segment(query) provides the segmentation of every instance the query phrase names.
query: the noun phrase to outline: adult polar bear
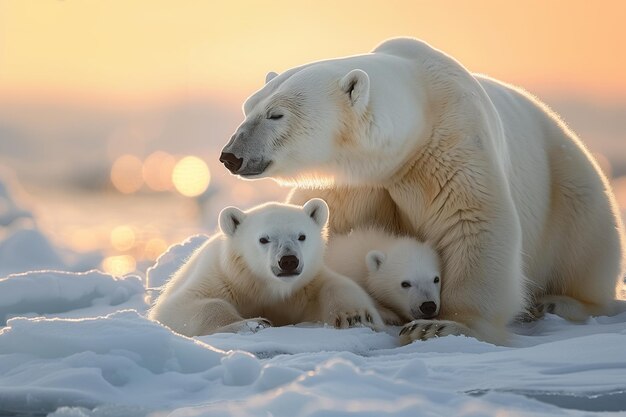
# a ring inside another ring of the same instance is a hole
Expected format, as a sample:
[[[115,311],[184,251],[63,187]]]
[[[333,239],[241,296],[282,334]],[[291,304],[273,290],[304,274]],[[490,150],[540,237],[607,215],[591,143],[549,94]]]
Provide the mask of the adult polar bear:
[[[316,62],[268,76],[266,85],[244,103],[245,119],[223,150],[220,159],[231,172],[245,178],[270,177],[283,184],[296,185],[289,201],[299,205],[313,196],[324,198],[331,208],[330,233],[345,233],[357,226],[376,225],[434,243],[443,261],[442,306],[437,320],[418,320],[407,324],[401,333],[406,341],[450,334],[466,334],[497,343],[507,343],[506,324],[532,302],[572,320],[616,311],[616,285],[623,271],[623,239],[615,202],[607,181],[582,144],[551,111],[524,92],[485,77],[472,74],[452,58],[422,42],[403,38],[386,41],[368,54]]]

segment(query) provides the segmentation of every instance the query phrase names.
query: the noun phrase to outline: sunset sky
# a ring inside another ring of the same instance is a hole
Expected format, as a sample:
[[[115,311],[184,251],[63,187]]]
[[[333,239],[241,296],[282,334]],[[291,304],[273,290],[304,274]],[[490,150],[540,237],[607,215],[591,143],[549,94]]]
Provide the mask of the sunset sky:
[[[626,210],[626,1],[555,0],[478,0],[421,1],[321,0],[311,1],[149,0],[0,0],[0,182],[6,165],[32,195],[39,225],[62,244],[79,251],[101,250],[105,255],[101,268],[120,275],[155,259],[167,245],[214,226],[218,211],[226,205],[248,206],[268,200],[284,200],[286,192],[270,181],[250,183],[230,176],[217,159],[218,151],[241,121],[241,102],[262,85],[267,71],[281,71],[311,61],[367,52],[389,37],[404,36],[418,37],[453,56],[473,72],[481,72],[528,89],[559,111],[570,125],[584,137],[607,173],[615,173],[614,185],[620,205]],[[208,186],[210,191],[201,199],[181,197],[201,194]]]
[[[0,97],[35,96],[100,97],[110,100],[147,100],[179,94],[211,94],[239,100],[260,86],[267,70],[280,71],[313,60],[367,52],[384,39],[395,36],[411,36],[423,39],[454,56],[472,71],[481,72],[536,90],[568,93],[603,100],[623,100],[626,94],[626,2],[573,0],[559,1],[365,1],[193,1],[177,2],[169,0],[0,0]]]

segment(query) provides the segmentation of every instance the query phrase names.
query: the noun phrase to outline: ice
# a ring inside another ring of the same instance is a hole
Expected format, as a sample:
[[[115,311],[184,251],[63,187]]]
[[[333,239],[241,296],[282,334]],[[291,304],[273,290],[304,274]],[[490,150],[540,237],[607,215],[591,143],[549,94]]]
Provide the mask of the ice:
[[[76,258],[72,263],[64,250],[51,243],[28,215],[15,217],[0,236],[0,270],[25,269],[29,271],[0,278],[0,326],[0,416],[96,417],[281,416],[369,416],[373,417],[444,416],[551,416],[626,415],[626,312],[613,317],[596,317],[576,325],[549,314],[539,322],[511,325],[514,335],[511,346],[496,346],[467,337],[453,336],[398,346],[398,327],[390,327],[379,333],[367,328],[336,329],[313,322],[232,334],[217,334],[193,338],[181,336],[145,317],[150,301],[172,274],[207,237],[200,234],[166,251],[147,272],[148,290],[138,276],[115,277],[95,270],[82,273],[35,269],[55,267],[64,269],[91,262],[88,256]]]

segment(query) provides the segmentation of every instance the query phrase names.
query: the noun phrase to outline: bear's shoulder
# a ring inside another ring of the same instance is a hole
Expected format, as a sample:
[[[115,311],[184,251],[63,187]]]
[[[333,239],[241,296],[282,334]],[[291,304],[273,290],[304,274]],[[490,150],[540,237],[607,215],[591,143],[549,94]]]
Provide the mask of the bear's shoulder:
[[[372,51],[373,53],[391,55],[409,59],[413,59],[423,55],[434,49],[425,42],[412,38],[393,38],[380,44]]]

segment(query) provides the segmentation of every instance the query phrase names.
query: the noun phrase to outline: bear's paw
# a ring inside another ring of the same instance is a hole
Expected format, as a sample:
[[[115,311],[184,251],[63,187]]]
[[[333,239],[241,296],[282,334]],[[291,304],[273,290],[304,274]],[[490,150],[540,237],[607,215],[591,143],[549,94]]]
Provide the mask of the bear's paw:
[[[419,340],[425,341],[429,339],[451,335],[470,335],[471,333],[468,327],[462,324],[453,321],[445,320],[429,320],[419,319],[410,322],[405,325],[399,333],[401,344],[408,344],[414,341]]]
[[[342,311],[332,314],[331,320],[328,321],[334,324],[335,327],[343,329],[353,327],[369,327],[375,330],[380,329],[382,325],[382,320],[377,312],[366,309],[358,309],[360,310],[346,311]]]

